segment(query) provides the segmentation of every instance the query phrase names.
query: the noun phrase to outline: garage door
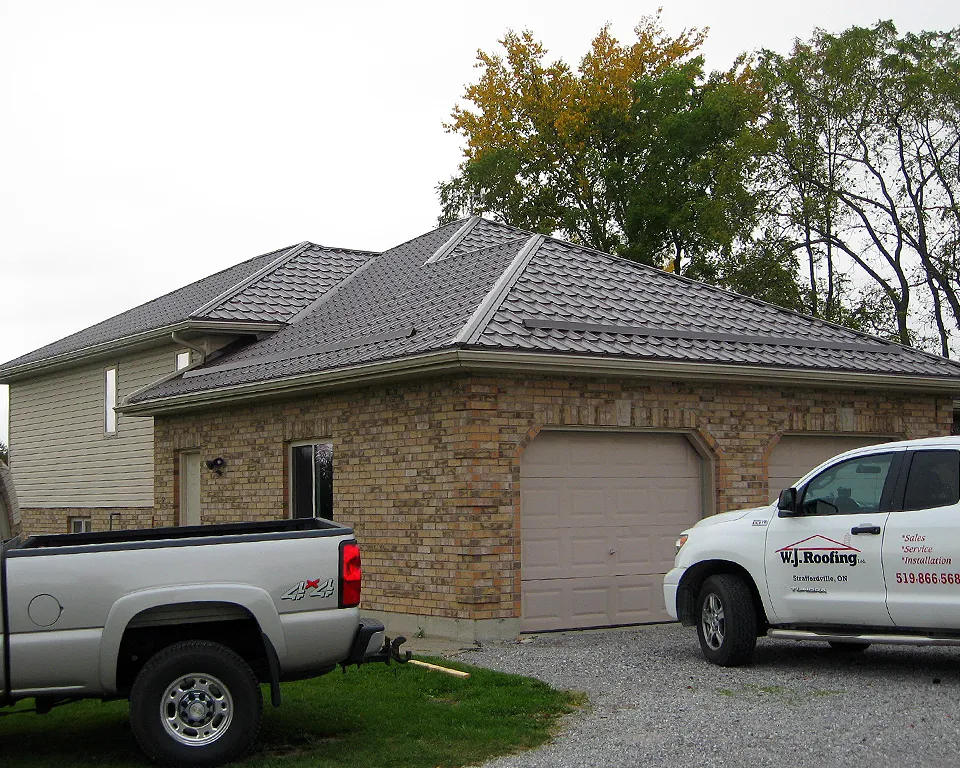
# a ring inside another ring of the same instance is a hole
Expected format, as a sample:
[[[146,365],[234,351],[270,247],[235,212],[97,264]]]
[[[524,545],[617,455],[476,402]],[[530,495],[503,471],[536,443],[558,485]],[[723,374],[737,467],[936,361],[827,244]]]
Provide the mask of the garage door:
[[[785,435],[774,448],[769,461],[769,490],[771,502],[778,498],[780,491],[792,486],[794,482],[825,460],[845,451],[886,441],[883,437],[839,435]]]
[[[521,563],[523,631],[536,631],[627,624],[669,620],[663,605],[661,577],[673,564],[677,534],[701,518],[702,460],[685,436],[679,434],[542,432],[525,451],[521,467]]]

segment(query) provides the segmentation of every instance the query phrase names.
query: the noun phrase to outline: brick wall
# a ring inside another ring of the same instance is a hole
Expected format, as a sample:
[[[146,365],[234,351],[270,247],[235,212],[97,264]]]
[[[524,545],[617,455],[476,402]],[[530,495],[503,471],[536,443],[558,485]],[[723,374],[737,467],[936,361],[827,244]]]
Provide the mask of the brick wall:
[[[57,508],[21,508],[21,531],[29,535],[54,534],[69,533],[69,517],[87,517],[91,519],[91,531],[107,531],[112,524],[114,529],[151,528],[162,524],[152,508],[79,508],[59,507]]]
[[[953,401],[946,397],[766,386],[633,381],[628,379],[564,379],[557,377],[461,377],[306,396],[296,399],[155,418],[157,523],[172,524],[177,518],[179,451],[200,449],[204,459],[222,456],[226,462],[222,476],[202,470],[201,501],[204,523],[286,517],[286,454],[291,440],[330,439],[334,445],[336,519],[354,527],[363,548],[365,577],[364,606],[368,609],[454,619],[509,619],[520,615],[519,471],[523,449],[544,426],[694,431],[714,455],[717,511],[766,503],[768,456],[784,433],[842,433],[911,438],[950,433]]]

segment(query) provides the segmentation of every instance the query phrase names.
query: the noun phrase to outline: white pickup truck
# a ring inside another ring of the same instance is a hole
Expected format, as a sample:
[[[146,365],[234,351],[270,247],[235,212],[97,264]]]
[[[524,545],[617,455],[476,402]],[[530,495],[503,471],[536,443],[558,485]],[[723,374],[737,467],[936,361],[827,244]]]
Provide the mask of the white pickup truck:
[[[341,665],[398,658],[396,647],[384,643],[384,629],[381,623],[358,617],[361,585],[360,552],[352,530],[327,520],[312,518],[284,521],[29,537],[4,542],[0,559],[2,654],[0,682],[3,705],[34,697],[39,714],[64,701],[82,698],[129,698],[132,729],[144,753],[160,763],[176,765],[216,765],[242,756],[255,742],[262,716],[261,682],[270,684],[273,704],[280,705],[280,681],[319,676]]]
[[[674,568],[663,578],[666,610],[687,625],[696,625],[702,651],[707,660],[727,667],[750,662],[759,635],[796,640],[822,640],[839,650],[861,651],[873,643],[924,645],[960,645],[960,436],[879,444],[847,452],[825,462],[780,494],[777,504],[721,514],[703,520],[681,534]]]

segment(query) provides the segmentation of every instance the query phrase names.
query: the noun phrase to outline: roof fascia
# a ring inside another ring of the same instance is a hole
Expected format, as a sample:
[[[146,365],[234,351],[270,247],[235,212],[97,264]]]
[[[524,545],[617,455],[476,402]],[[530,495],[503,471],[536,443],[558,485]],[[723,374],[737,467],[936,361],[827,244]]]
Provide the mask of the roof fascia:
[[[178,323],[139,333],[54,356],[22,364],[0,371],[0,383],[6,383],[19,379],[38,375],[90,361],[102,356],[126,352],[153,346],[162,341],[169,341],[172,333],[194,332],[200,334],[217,333],[246,335],[280,330],[285,324],[277,323],[222,321],[183,321]]]
[[[268,264],[242,280],[199,308],[190,313],[190,318],[201,318],[219,304],[235,296],[251,284],[301,253],[310,245],[309,241],[304,241],[290,248]]]
[[[483,327],[497,310],[504,299],[541,246],[545,239],[543,235],[535,234],[530,237],[511,262],[477,308],[471,317],[454,340],[455,344],[473,343],[482,331]]]
[[[960,392],[960,383],[957,379],[794,369],[622,359],[560,354],[451,349],[422,355],[354,366],[282,379],[227,387],[121,406],[116,410],[129,415],[152,415],[318,390],[335,389],[457,372],[552,374],[584,376],[591,375],[665,380],[784,385],[863,390],[898,390],[957,396]]]
[[[728,383],[768,384],[863,389],[894,389],[958,395],[960,391],[960,379],[953,377],[929,377],[913,375],[882,374],[726,364],[690,363],[675,361],[641,360],[583,355],[474,350],[461,350],[461,357],[466,366],[474,370],[510,370],[585,375],[605,375],[699,381],[722,381]]]
[[[315,390],[340,388],[382,381],[393,381],[406,378],[413,378],[454,371],[461,368],[457,350],[444,351],[302,375],[284,379],[226,387],[139,403],[122,405],[117,408],[119,412],[130,415],[151,415],[246,401],[259,398]]]

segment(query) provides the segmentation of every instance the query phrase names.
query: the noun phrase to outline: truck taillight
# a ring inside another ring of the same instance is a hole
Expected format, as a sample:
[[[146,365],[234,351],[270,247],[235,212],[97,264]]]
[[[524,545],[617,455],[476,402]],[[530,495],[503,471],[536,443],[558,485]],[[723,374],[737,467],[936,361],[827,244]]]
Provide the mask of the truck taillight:
[[[361,592],[361,568],[360,549],[356,542],[343,542],[340,547],[340,564],[339,607],[344,608],[357,606],[360,602]]]

